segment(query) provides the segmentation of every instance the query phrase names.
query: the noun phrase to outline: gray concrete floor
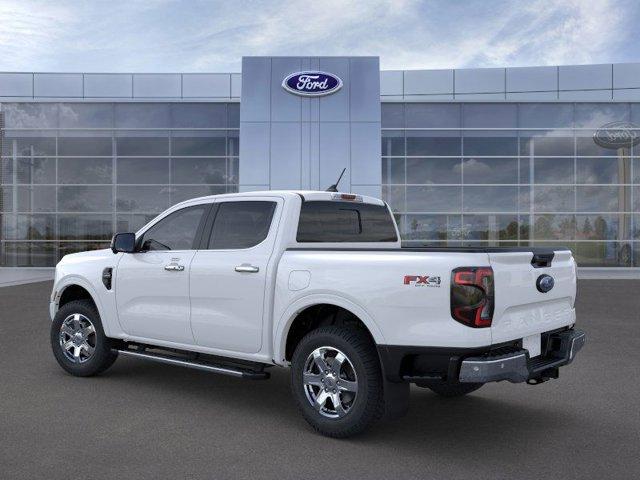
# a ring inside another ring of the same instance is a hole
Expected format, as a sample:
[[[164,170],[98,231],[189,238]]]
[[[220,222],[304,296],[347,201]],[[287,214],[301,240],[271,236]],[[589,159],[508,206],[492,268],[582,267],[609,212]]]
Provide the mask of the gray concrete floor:
[[[121,357],[102,377],[76,378],[61,371],[50,353],[47,310],[50,282],[0,289],[0,479],[124,478],[148,479],[216,478],[269,478],[464,479],[625,479],[640,478],[640,281],[580,281],[577,307],[580,327],[588,332],[587,344],[574,364],[562,369],[560,379],[536,386],[491,383],[465,398],[445,400],[419,388],[412,389],[410,413],[399,421],[380,423],[365,434],[349,440],[332,440],[315,435],[298,414],[289,394],[288,370],[274,370],[271,381],[252,382]]]

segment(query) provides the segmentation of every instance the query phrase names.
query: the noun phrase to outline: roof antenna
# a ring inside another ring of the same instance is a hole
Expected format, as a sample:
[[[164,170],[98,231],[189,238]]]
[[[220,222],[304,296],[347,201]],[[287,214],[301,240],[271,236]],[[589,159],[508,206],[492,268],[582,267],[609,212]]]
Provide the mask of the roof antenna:
[[[346,170],[346,167],[345,167],[339,177],[335,184],[332,185],[325,190],[325,191],[330,192],[338,192],[338,185],[340,181]]]

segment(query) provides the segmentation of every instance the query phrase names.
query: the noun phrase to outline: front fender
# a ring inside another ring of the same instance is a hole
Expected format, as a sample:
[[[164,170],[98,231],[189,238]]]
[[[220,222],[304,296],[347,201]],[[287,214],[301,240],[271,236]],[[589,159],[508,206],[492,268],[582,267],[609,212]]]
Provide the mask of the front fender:
[[[106,315],[105,309],[101,298],[89,280],[77,274],[69,274],[59,279],[54,286],[54,290],[56,294],[54,299],[52,299],[52,304],[50,308],[50,314],[52,321],[59,308],[58,304],[62,294],[66,288],[76,285],[82,287],[89,293],[95,304],[101,319],[104,331],[107,336],[111,336],[112,329],[109,323],[108,315]]]
[[[311,294],[300,298],[288,306],[275,324],[273,346],[274,355],[273,359],[276,364],[282,365],[286,365],[285,353],[286,349],[286,341],[291,325],[299,313],[304,310],[315,305],[324,304],[334,305],[343,308],[358,317],[366,326],[373,338],[376,344],[385,344],[384,338],[381,331],[369,313],[361,306],[344,297],[337,294],[332,294],[324,293],[322,294]]]

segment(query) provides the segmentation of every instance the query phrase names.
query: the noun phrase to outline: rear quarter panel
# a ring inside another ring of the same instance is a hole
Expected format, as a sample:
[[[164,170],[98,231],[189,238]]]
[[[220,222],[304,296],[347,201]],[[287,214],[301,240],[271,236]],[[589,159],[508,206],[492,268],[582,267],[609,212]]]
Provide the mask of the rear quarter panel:
[[[487,253],[444,252],[374,251],[289,250],[282,255],[277,274],[274,307],[274,359],[282,361],[287,332],[296,315],[305,308],[320,303],[343,302],[338,306],[351,305],[358,311],[352,311],[367,325],[377,344],[419,346],[474,347],[491,344],[491,329],[475,329],[464,326],[452,319],[450,312],[450,278],[453,267],[474,265],[489,265]],[[405,276],[420,276],[439,277],[439,284],[411,282],[405,285]]]

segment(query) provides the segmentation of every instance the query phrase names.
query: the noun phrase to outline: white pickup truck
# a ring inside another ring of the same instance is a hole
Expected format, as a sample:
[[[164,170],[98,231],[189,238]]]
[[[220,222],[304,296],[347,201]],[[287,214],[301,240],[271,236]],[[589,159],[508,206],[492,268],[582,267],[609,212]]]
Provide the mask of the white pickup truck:
[[[559,248],[403,248],[393,216],[384,201],[359,195],[327,192],[269,191],[202,197],[175,205],[135,233],[115,234],[110,249],[66,255],[57,266],[50,306],[51,342],[55,357],[64,370],[76,376],[95,375],[110,367],[119,354],[251,379],[269,379],[268,367],[291,366],[292,393],[304,418],[320,433],[341,438],[360,432],[378,418],[400,416],[407,408],[410,382],[447,397],[473,392],[487,382],[500,381],[539,383],[558,376],[559,367],[570,363],[584,343],[585,334],[575,328],[576,266],[570,250]]]

